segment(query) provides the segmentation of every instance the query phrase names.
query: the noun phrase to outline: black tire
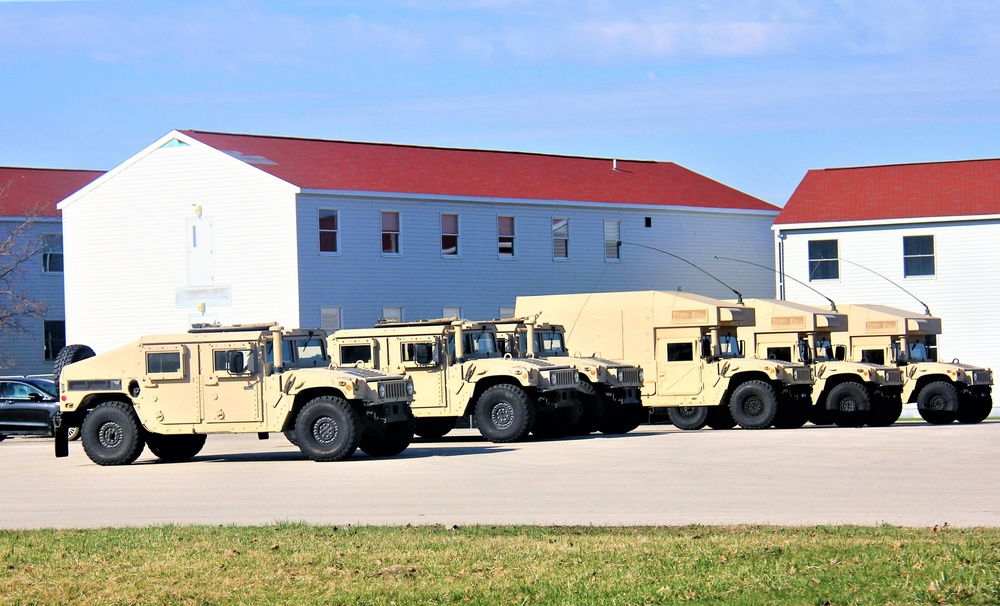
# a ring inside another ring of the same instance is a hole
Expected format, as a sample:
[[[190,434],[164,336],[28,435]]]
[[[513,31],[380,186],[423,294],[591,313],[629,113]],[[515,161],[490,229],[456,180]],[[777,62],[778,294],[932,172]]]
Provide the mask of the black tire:
[[[868,420],[871,403],[867,389],[861,384],[851,381],[834,386],[830,391],[827,398],[827,408],[831,414],[832,420],[838,427],[859,427],[864,425]]]
[[[412,441],[414,434],[414,420],[412,419],[369,427],[363,434],[358,447],[371,457],[386,457],[398,455],[406,449]]]
[[[578,385],[576,396],[580,404],[580,416],[578,421],[570,431],[571,435],[586,435],[599,430],[602,420],[605,406],[603,398],[592,384],[582,381]]]
[[[525,437],[532,429],[535,419],[536,411],[523,389],[518,386],[509,384],[499,384],[486,389],[479,398],[475,408],[476,423],[482,435],[491,442],[500,443],[517,441]]]
[[[667,410],[668,417],[673,425],[679,429],[686,430],[697,430],[701,429],[707,425],[709,413],[708,407],[683,407],[669,407]]]
[[[155,456],[164,462],[178,462],[190,460],[200,452],[206,441],[206,434],[190,434],[170,435],[146,433],[146,445]]]
[[[0,442],[4,441],[6,438],[6,436],[2,435],[0,435]]]
[[[350,457],[357,449],[361,440],[360,419],[358,414],[346,400],[335,396],[321,396],[312,399],[305,405],[296,417],[295,430],[299,448],[307,457],[315,461],[337,461]]]
[[[708,411],[707,422],[708,427],[717,430],[725,430],[732,429],[736,426],[736,422],[733,418],[730,410],[728,406],[717,405],[707,407]]]
[[[976,394],[968,394],[960,399],[957,414],[957,422],[964,424],[974,424],[979,423],[988,418],[992,411],[993,405],[992,398],[989,393],[978,393]]]
[[[605,404],[601,429],[602,434],[615,435],[628,433],[635,429],[641,424],[648,419],[648,411],[640,404],[623,404],[609,405]]]
[[[298,442],[294,428],[289,430],[286,430],[282,432],[286,439],[293,445],[298,446]]]
[[[764,381],[752,380],[741,384],[734,389],[730,398],[729,408],[733,418],[739,426],[745,429],[764,429],[770,427],[777,412],[777,399],[773,387]]]
[[[138,458],[144,447],[144,442],[140,423],[131,404],[120,401],[109,401],[98,405],[86,415],[81,428],[81,437],[84,450],[90,459],[96,464],[105,466],[130,464]]]
[[[95,353],[89,346],[77,344],[73,344],[65,347],[59,351],[54,361],[53,368],[53,380],[57,390],[59,389],[60,377],[65,366],[95,356]]]
[[[897,393],[891,396],[883,396],[876,398],[872,405],[868,418],[867,425],[874,427],[887,427],[892,425],[900,418],[903,407],[901,399]]]
[[[414,433],[418,436],[427,440],[436,440],[441,438],[447,434],[456,427],[457,421],[457,417],[428,417],[416,419]]]
[[[953,423],[958,415],[958,395],[954,386],[944,381],[935,381],[925,386],[920,392],[917,399],[918,411],[923,419],[929,423],[937,425]]]

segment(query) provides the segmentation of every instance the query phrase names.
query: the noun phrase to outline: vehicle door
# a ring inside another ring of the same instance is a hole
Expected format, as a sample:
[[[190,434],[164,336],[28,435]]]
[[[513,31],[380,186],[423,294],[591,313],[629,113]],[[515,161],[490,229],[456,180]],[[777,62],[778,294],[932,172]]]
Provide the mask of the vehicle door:
[[[55,409],[52,398],[29,384],[17,381],[0,381],[0,434],[7,433],[47,433],[51,427],[51,419]]]
[[[262,370],[256,342],[205,343],[198,346],[202,378],[203,415],[205,423],[260,423],[263,418],[262,386],[261,379]]]
[[[443,408],[449,405],[447,368],[445,356],[440,350],[436,337],[423,336],[402,338],[396,341],[397,350],[389,355],[399,355],[399,364],[413,380],[415,392],[412,408]]]
[[[689,337],[673,338],[658,338],[656,355],[657,365],[657,395],[664,396],[691,396],[699,394],[704,390],[704,384],[702,373],[703,365],[699,350],[699,344]]]

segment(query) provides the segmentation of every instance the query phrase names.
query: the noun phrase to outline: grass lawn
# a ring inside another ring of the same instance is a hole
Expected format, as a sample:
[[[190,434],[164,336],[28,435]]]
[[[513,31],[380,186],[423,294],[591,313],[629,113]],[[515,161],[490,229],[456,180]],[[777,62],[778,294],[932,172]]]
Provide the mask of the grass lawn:
[[[1000,529],[921,529],[886,527],[637,527],[615,528],[563,527],[351,527],[343,528],[287,523],[263,527],[166,526],[135,529],[0,531],[0,604],[452,604],[671,604],[675,603],[788,604],[1000,604]]]

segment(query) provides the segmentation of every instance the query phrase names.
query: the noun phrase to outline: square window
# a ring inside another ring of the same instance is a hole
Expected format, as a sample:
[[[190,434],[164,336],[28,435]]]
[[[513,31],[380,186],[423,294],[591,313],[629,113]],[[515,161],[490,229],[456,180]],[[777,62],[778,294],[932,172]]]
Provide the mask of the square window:
[[[384,306],[382,316],[383,320],[394,322],[401,322],[403,318],[403,308],[400,306]]]
[[[333,332],[342,328],[342,323],[341,319],[342,309],[340,306],[321,306],[320,311],[320,328],[326,331]]]
[[[935,276],[934,241],[933,236],[905,236],[903,240],[904,258],[904,277],[919,276]]]
[[[838,240],[833,240],[808,241],[809,269],[809,280],[839,279]]]
[[[63,253],[62,236],[59,234],[43,234],[40,240],[42,257],[42,269],[43,273],[63,273]]]
[[[381,211],[382,238],[382,254],[399,254],[400,218],[398,211]]]
[[[319,248],[320,252],[329,252],[334,253],[339,252],[338,239],[338,215],[336,210],[319,209],[319,240],[320,244]]]

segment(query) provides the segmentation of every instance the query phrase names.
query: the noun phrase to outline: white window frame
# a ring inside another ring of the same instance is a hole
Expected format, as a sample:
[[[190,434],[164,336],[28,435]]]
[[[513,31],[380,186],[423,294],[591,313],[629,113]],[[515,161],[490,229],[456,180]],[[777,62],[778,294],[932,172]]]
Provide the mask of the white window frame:
[[[460,217],[459,213],[443,212],[440,215],[441,241],[441,257],[448,259],[461,258],[461,250],[460,246],[461,242],[460,234],[461,228]],[[455,229],[454,233],[446,232],[444,222],[445,216],[455,217]],[[454,246],[455,253],[446,252],[444,241],[445,237],[454,237],[455,247]]]
[[[566,260],[570,259],[570,221],[569,217],[552,217],[552,256],[554,260]],[[562,247],[562,254],[558,254],[560,242]]]
[[[380,248],[382,256],[387,257],[394,257],[401,256],[401,237],[402,225],[401,212],[397,210],[380,210],[380,228],[381,226]],[[394,214],[396,218],[396,231],[387,230],[385,224],[385,219],[387,214]],[[385,251],[385,239],[387,235],[394,236],[395,251]]]
[[[617,243],[621,240],[621,219],[604,219],[604,257],[606,262],[621,262],[621,250]],[[609,239],[609,229],[613,231],[610,235],[614,236],[613,240]],[[609,254],[612,249],[614,252],[613,256]],[[609,244],[614,247],[609,247]]]
[[[904,278],[909,278],[926,279],[936,277],[936,244],[934,235],[930,234],[916,234],[908,236],[903,236],[903,274]],[[906,241],[911,238],[929,238],[931,243],[931,250],[930,254],[906,254]],[[907,268],[907,261],[913,259],[926,259],[929,258],[931,263],[931,271],[928,273],[908,273]]]
[[[808,281],[830,281],[839,280],[841,276],[839,258],[839,240],[835,238],[823,238],[821,239],[807,240],[807,257],[808,259],[807,272]],[[832,241],[836,247],[836,256],[832,258],[820,257],[813,258],[810,245],[813,243],[823,243]],[[814,277],[813,273],[814,262],[818,270],[820,263],[832,263],[833,263],[836,269],[836,276],[832,277]]]

